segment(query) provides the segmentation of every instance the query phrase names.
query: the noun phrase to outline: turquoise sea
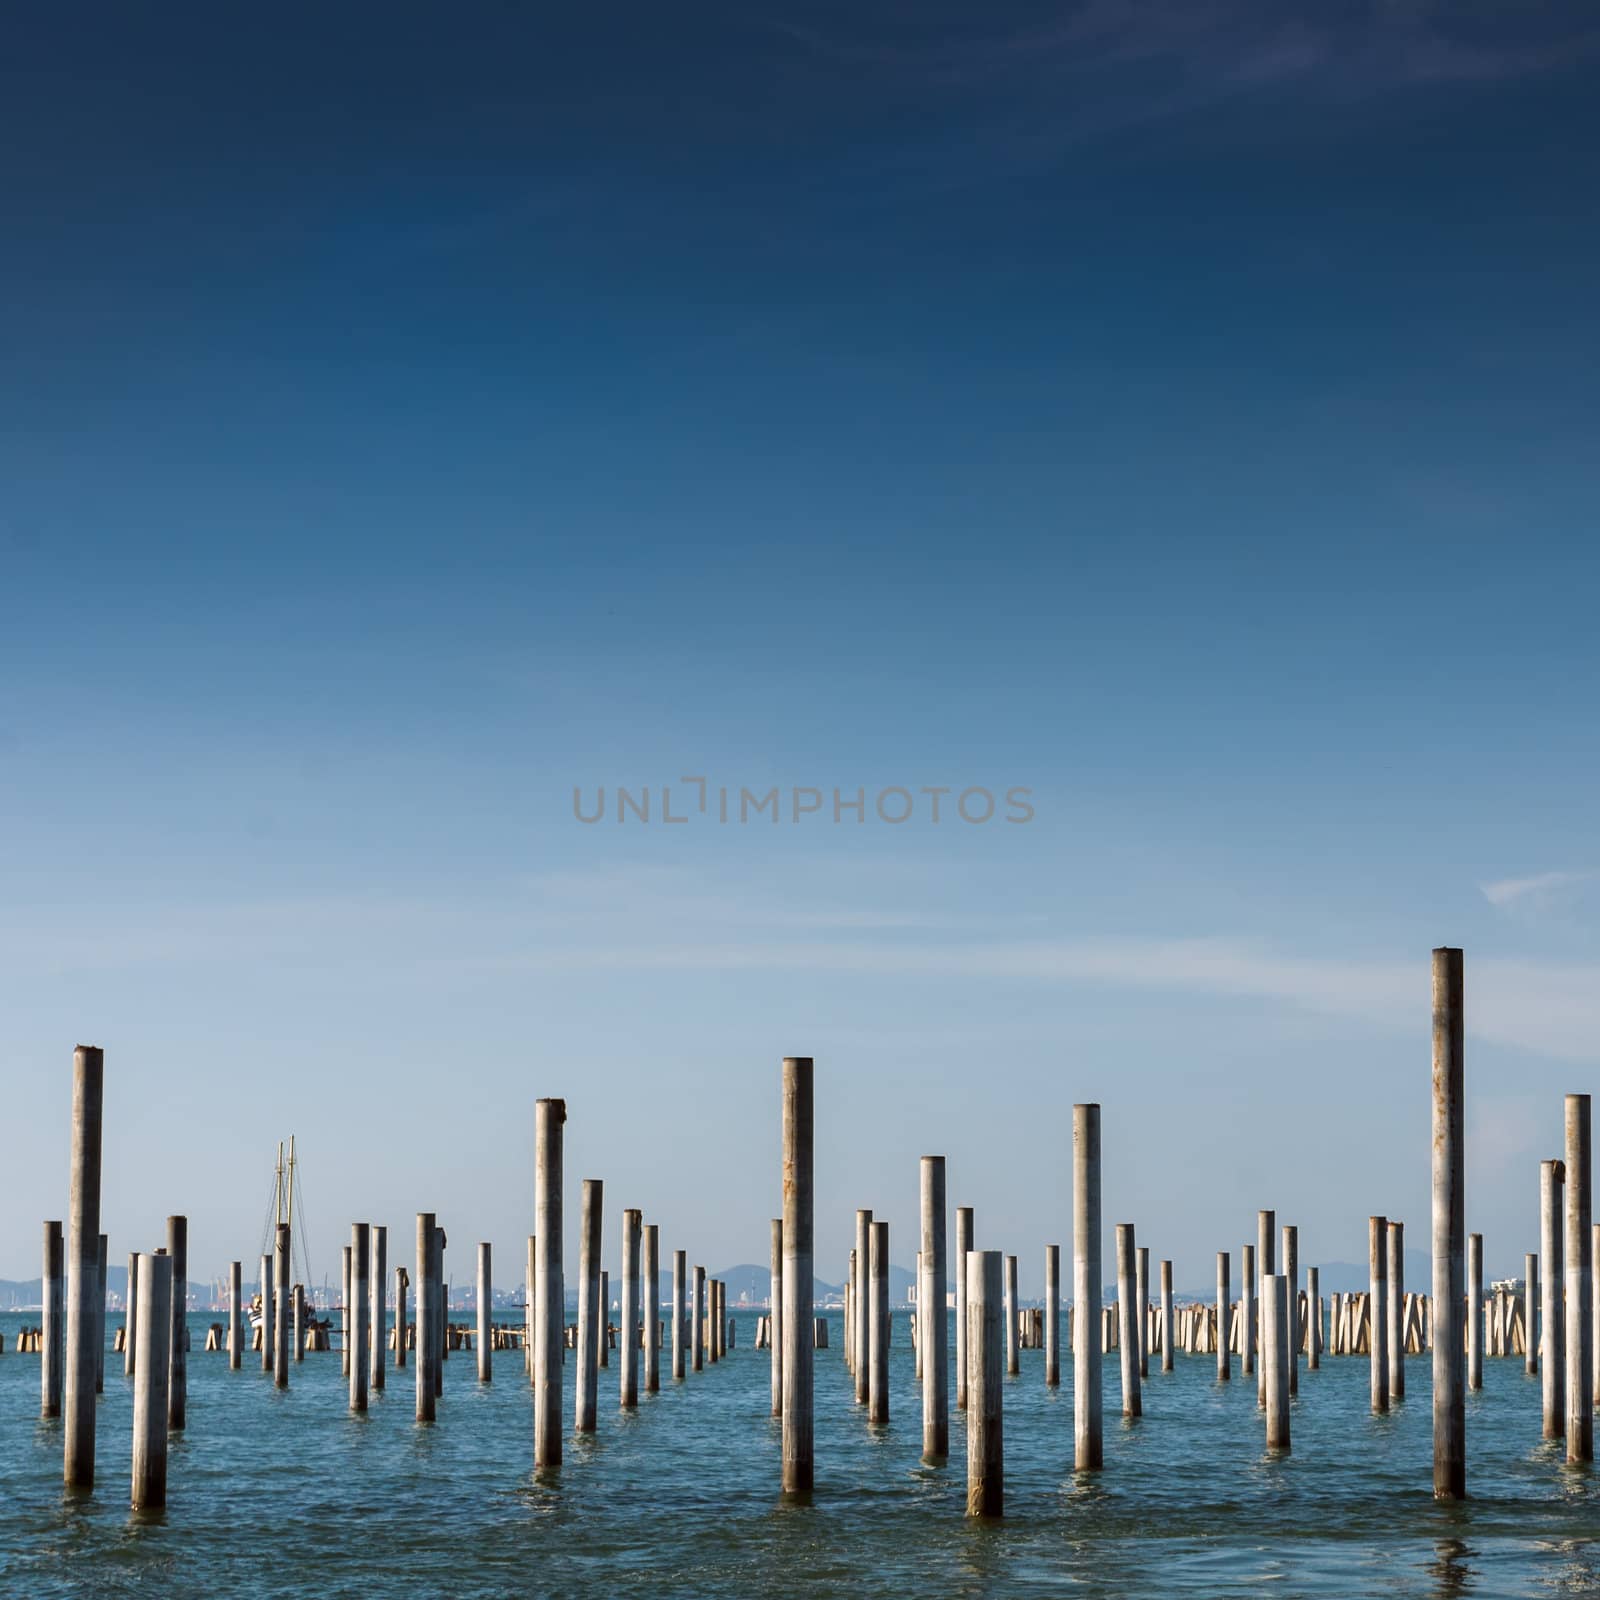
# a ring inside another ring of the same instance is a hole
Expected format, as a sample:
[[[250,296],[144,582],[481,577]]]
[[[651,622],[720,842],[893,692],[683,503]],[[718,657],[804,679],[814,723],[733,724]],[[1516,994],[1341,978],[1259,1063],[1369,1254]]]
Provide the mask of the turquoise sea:
[[[1073,1475],[1070,1358],[1059,1391],[1045,1389],[1042,1352],[1026,1350],[1005,1391],[1007,1517],[984,1525],[964,1517],[964,1422],[952,1408],[952,1459],[937,1469],[920,1463],[920,1394],[904,1329],[896,1325],[891,1424],[874,1431],[852,1400],[837,1316],[816,1365],[816,1493],[809,1504],[786,1504],[778,1491],[778,1425],[770,1418],[768,1354],[754,1350],[754,1316],[742,1314],[730,1358],[622,1412],[616,1404],[617,1365],[603,1370],[599,1432],[570,1440],[560,1474],[537,1482],[531,1468],[532,1404],[521,1352],[497,1352],[493,1383],[479,1385],[471,1352],[451,1354],[436,1424],[415,1424],[411,1367],[359,1416],[349,1413],[338,1353],[309,1353],[280,1393],[249,1356],[238,1374],[201,1348],[211,1314],[193,1316],[187,1431],[172,1437],[168,1508],[147,1518],[129,1512],[131,1387],[110,1353],[98,1424],[98,1481],[92,1496],[69,1496],[61,1486],[61,1423],[38,1419],[39,1358],[15,1354],[15,1332],[30,1317],[0,1315],[0,1595],[453,1596],[646,1594],[1261,1596],[1539,1596],[1600,1594],[1600,1479],[1539,1439],[1539,1389],[1518,1358],[1489,1360],[1484,1391],[1468,1398],[1470,1502],[1446,1507],[1432,1500],[1428,1360],[1408,1363],[1408,1398],[1385,1418],[1369,1414],[1366,1360],[1328,1357],[1319,1373],[1302,1372],[1291,1455],[1268,1457],[1253,1382],[1215,1383],[1214,1358],[1178,1356],[1176,1373],[1147,1379],[1142,1420],[1122,1423],[1115,1360],[1106,1364],[1106,1470],[1088,1479]]]

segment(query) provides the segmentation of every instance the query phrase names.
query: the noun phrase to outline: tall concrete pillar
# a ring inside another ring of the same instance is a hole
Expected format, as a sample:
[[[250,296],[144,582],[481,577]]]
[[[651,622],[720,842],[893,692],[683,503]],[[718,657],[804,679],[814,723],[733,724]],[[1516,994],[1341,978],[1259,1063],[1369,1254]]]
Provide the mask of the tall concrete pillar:
[[[1230,1292],[1230,1258],[1228,1252],[1220,1251],[1216,1258],[1216,1314],[1217,1330],[1216,1349],[1217,1379],[1224,1382],[1231,1381],[1231,1359],[1229,1335],[1229,1326],[1231,1305]]]
[[[1389,1369],[1389,1391],[1391,1402],[1405,1398],[1405,1328],[1404,1225],[1402,1221],[1389,1220],[1387,1227],[1386,1247],[1388,1290],[1387,1319],[1387,1337]]]
[[[1048,1387],[1058,1387],[1060,1382],[1060,1245],[1048,1243],[1045,1248],[1045,1305],[1044,1324],[1045,1382]]]
[[[964,1410],[967,1402],[966,1319],[967,1254],[973,1249],[973,1207],[958,1207],[955,1214],[956,1351],[956,1406]]]
[[[78,1046],[74,1054],[68,1223],[66,1242],[66,1332],[63,1380],[64,1430],[64,1481],[69,1487],[91,1489],[94,1481],[97,1353],[94,1344],[98,1321],[93,1304],[98,1281],[103,1117],[103,1052],[97,1047]]]
[[[534,1364],[535,1406],[535,1468],[558,1468],[562,1458],[562,1423],[561,1374],[564,1344],[564,1291],[562,1255],[563,1126],[566,1118],[565,1102],[547,1097],[536,1104],[536,1217],[537,1265]]]
[[[1371,1407],[1374,1412],[1388,1412],[1390,1404],[1387,1335],[1388,1327],[1387,1223],[1383,1216],[1369,1217],[1369,1271],[1370,1379]]]
[[[1116,1224],[1115,1231],[1118,1295],[1118,1334],[1119,1338],[1123,1411],[1124,1417],[1137,1418],[1143,1414],[1139,1372],[1139,1338],[1138,1331],[1136,1246],[1134,1224]]]
[[[1566,1144],[1565,1321],[1567,1427],[1567,1461],[1574,1462],[1593,1460],[1592,1326],[1591,1193],[1591,1103],[1589,1094],[1568,1094],[1565,1101]]]
[[[369,1380],[371,1390],[382,1392],[386,1386],[387,1311],[386,1301],[387,1276],[387,1227],[382,1225],[371,1225],[371,1258],[369,1272],[371,1291],[370,1324],[372,1330]]]
[[[1290,1450],[1290,1406],[1288,1376],[1288,1279],[1282,1275],[1271,1275],[1263,1282],[1263,1369],[1266,1380],[1267,1448],[1279,1451]]]
[[[1075,1469],[1094,1470],[1103,1467],[1101,1308],[1102,1304],[1101,1109],[1097,1103],[1075,1104],[1073,1118],[1074,1250],[1073,1319]],[[969,1293],[974,1278],[968,1274]]]
[[[770,1221],[769,1304],[770,1308],[768,1341],[770,1376],[770,1415],[782,1417],[782,1260],[783,1226],[781,1217]]]
[[[869,1270],[871,1229],[873,1218],[872,1209],[856,1210],[856,1243],[852,1261],[852,1319],[850,1352],[856,1403],[867,1406],[869,1398],[869,1303],[870,1299]]]
[[[948,1319],[946,1312],[947,1254],[946,1161],[943,1155],[923,1156],[920,1163],[920,1195],[922,1274],[918,1302],[918,1347],[922,1356],[923,1458],[929,1461],[943,1460],[949,1453]]]
[[[1274,1253],[1276,1226],[1275,1210],[1260,1210],[1258,1214],[1258,1229],[1254,1286],[1258,1308],[1263,1304],[1265,1280],[1275,1273]],[[1258,1404],[1264,1409],[1266,1404],[1266,1382],[1264,1362],[1257,1361]]]
[[[784,1240],[783,1329],[784,1402],[782,1424],[782,1484],[787,1493],[810,1493],[814,1480],[813,1410],[814,1144],[814,1075],[812,1058],[785,1057],[782,1069],[782,1176]]]
[[[1541,1161],[1541,1335],[1543,1437],[1549,1439],[1564,1438],[1566,1418],[1565,1379],[1565,1321],[1562,1301],[1565,1281],[1563,1228],[1565,1167],[1561,1160]]]
[[[171,1328],[169,1344],[168,1428],[176,1432],[186,1426],[187,1314],[187,1219],[183,1216],[169,1216],[167,1220],[167,1254],[172,1262]]]
[[[289,1383],[290,1346],[291,1232],[289,1223],[276,1224],[274,1267],[273,1313],[274,1319],[274,1381],[276,1387],[286,1388]],[[177,1281],[175,1276],[175,1299],[178,1292]]]
[[[603,1179],[583,1179],[580,1188],[579,1270],[575,1363],[575,1429],[581,1433],[594,1432],[597,1424],[599,1350],[605,1335],[605,1319],[601,1305],[599,1264],[603,1247]]]
[[[970,1251],[965,1258],[968,1368],[967,1441],[967,1514],[978,1517],[1000,1517],[1004,1505],[1002,1380],[1002,1257],[999,1251]]]
[[[1464,1499],[1466,1458],[1464,1345],[1461,1322],[1465,1287],[1463,965],[1460,949],[1435,948],[1432,958],[1432,1280],[1434,1322],[1432,1365],[1435,1498]]]
[[[659,1224],[648,1224],[643,1227],[641,1267],[643,1283],[643,1366],[644,1388],[647,1393],[657,1393],[660,1387],[660,1309]]]
[[[889,1251],[888,1224],[875,1218],[871,1224],[869,1247],[869,1283],[867,1303],[869,1391],[869,1421],[874,1424],[887,1424],[889,1420],[888,1355],[889,1347],[889,1300],[888,1285]]]
[[[1299,1298],[1298,1229],[1296,1225],[1284,1224],[1280,1231],[1280,1269],[1287,1282],[1288,1323],[1287,1328],[1289,1360],[1288,1373],[1289,1393],[1292,1397],[1298,1394],[1298,1361],[1302,1331],[1299,1314]]]
[[[228,1342],[229,1364],[230,1370],[241,1370],[244,1343],[242,1293],[242,1261],[235,1260],[230,1263],[229,1274]]]
[[[370,1336],[371,1294],[370,1278],[371,1250],[370,1224],[363,1222],[352,1223],[350,1252],[351,1264],[351,1333],[352,1351],[349,1380],[349,1406],[352,1411],[363,1412],[367,1410],[371,1367],[368,1340]]]
[[[41,1399],[41,1417],[54,1418],[61,1416],[65,1347],[65,1311],[66,1299],[64,1234],[61,1221],[45,1221],[43,1228]]]
[[[172,1326],[173,1263],[169,1255],[159,1254],[142,1256],[138,1273],[139,1301],[135,1316],[143,1332],[137,1343],[134,1380],[131,1502],[135,1510],[154,1510],[166,1504],[170,1360],[169,1344]]]
[[[432,1260],[435,1247],[436,1213],[418,1212],[416,1218],[415,1250],[416,1307],[415,1418],[418,1422],[432,1422],[436,1419],[437,1389],[436,1366],[439,1358],[436,1346],[438,1320],[435,1305],[436,1288],[433,1277]]]
[[[639,1350],[640,1298],[642,1213],[637,1209],[624,1209],[622,1217],[622,1299],[620,1322],[620,1404],[625,1409],[637,1406],[639,1390]]]

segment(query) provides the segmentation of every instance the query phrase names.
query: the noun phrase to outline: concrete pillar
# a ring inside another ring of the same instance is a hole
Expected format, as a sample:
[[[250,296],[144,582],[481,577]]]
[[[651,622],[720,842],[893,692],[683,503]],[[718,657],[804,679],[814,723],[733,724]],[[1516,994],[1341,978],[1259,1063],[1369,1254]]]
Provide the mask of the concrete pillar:
[[[1465,1498],[1465,1367],[1461,1320],[1464,1294],[1464,1092],[1463,963],[1460,949],[1438,948],[1432,954],[1432,1283],[1434,1319],[1432,1365],[1435,1498]]]
[[[946,1314],[947,1234],[946,1157],[939,1155],[920,1158],[920,1185],[922,1276],[918,1301],[918,1350],[922,1357],[923,1457],[929,1461],[943,1460],[949,1453],[948,1319]]]
[[[1565,1281],[1563,1228],[1565,1165],[1560,1159],[1541,1162],[1541,1337],[1543,1438],[1564,1438],[1566,1418],[1565,1383],[1565,1321],[1562,1303]]]
[[[349,1247],[344,1245],[341,1250],[340,1330],[341,1338],[341,1375],[348,1379],[350,1370],[352,1345],[350,1308],[351,1292],[351,1264]]]
[[[415,1389],[415,1419],[419,1422],[433,1422],[436,1416],[437,1390],[436,1366],[439,1359],[436,1344],[438,1323],[435,1302],[436,1291],[432,1271],[436,1217],[434,1213],[423,1212],[416,1215],[415,1250],[416,1312]]]
[[[476,1310],[476,1339],[477,1375],[481,1383],[492,1382],[493,1312],[492,1266],[492,1247],[490,1242],[482,1241],[478,1245],[477,1257]]]
[[[856,1249],[852,1248],[849,1254],[846,1276],[843,1285],[843,1315],[844,1367],[853,1380],[855,1369],[855,1286],[858,1274]],[[852,1396],[854,1388],[852,1381]]]
[[[167,1238],[166,1253],[172,1263],[172,1288],[170,1313],[168,1403],[168,1428],[174,1431],[183,1430],[186,1424],[187,1314],[187,1219],[183,1216],[168,1216],[167,1221]]]
[[[1000,1251],[973,1251],[965,1257],[967,1331],[965,1341],[968,1359],[967,1406],[967,1512],[970,1517],[1001,1517],[1004,1503],[1002,1381],[1002,1257]]]
[[[673,1255],[672,1378],[676,1381],[684,1380],[686,1373],[686,1324],[688,1312],[687,1291],[687,1259],[685,1250],[674,1250]]]
[[[1136,1248],[1135,1263],[1136,1285],[1135,1291],[1139,1373],[1141,1380],[1148,1376],[1149,1342],[1149,1247],[1140,1246]]]
[[[702,1371],[705,1363],[706,1299],[706,1278],[704,1266],[696,1265],[694,1271],[691,1316],[691,1335],[692,1369],[697,1372]]]
[[[1118,1296],[1118,1332],[1120,1351],[1123,1416],[1133,1418],[1143,1415],[1139,1368],[1139,1336],[1138,1329],[1136,1244],[1134,1224],[1116,1224],[1115,1232]]]
[[[169,1255],[143,1255],[138,1272],[139,1300],[135,1316],[142,1329],[137,1344],[134,1378],[131,1499],[134,1510],[151,1510],[165,1506],[166,1496],[170,1362],[169,1344],[172,1330],[173,1263]]]
[[[856,1210],[856,1241],[852,1262],[852,1320],[850,1350],[855,1399],[858,1404],[867,1405],[869,1398],[869,1352],[870,1296],[869,1277],[870,1243],[873,1214],[870,1208]]]
[[[915,1302],[912,1314],[914,1377],[920,1390],[924,1372],[923,1347],[921,1339],[915,1336],[921,1332],[922,1295],[924,1275],[922,1251],[916,1253],[913,1278]]]
[[[435,1388],[436,1396],[443,1396],[444,1364],[448,1360],[449,1290],[444,1268],[445,1230],[436,1224],[433,1240],[433,1253],[430,1259],[434,1282],[437,1329],[434,1347],[437,1356]]]
[[[1302,1331],[1300,1322],[1298,1286],[1299,1273],[1298,1254],[1298,1227],[1286,1224],[1280,1229],[1280,1272],[1287,1282],[1288,1323],[1287,1328],[1289,1358],[1288,1373],[1289,1393],[1292,1398],[1298,1393],[1298,1361]]]
[[[262,1335],[261,1370],[270,1375],[274,1370],[273,1264],[271,1255],[262,1255],[259,1265],[259,1291],[261,1299],[261,1331]]]
[[[1276,1229],[1275,1211],[1262,1209],[1258,1214],[1258,1228],[1254,1285],[1259,1317],[1265,1313],[1261,1308],[1264,1297],[1265,1280],[1275,1272],[1274,1250]],[[1264,1361],[1257,1360],[1256,1373],[1259,1406],[1264,1409],[1266,1402],[1266,1383]]]
[[[1267,1446],[1271,1450],[1288,1451],[1290,1447],[1289,1350],[1288,1302],[1289,1286],[1286,1276],[1274,1274],[1263,1280],[1262,1314],[1263,1318],[1263,1370],[1265,1377]]]
[[[1163,1259],[1159,1265],[1160,1303],[1161,1309],[1161,1372],[1173,1372],[1173,1318],[1174,1314],[1172,1264],[1171,1259]]]
[[[563,1126],[567,1115],[563,1099],[542,1098],[536,1104],[536,1297],[534,1361],[535,1413],[535,1468],[558,1468],[562,1458],[562,1424],[561,1377],[564,1343],[564,1289],[562,1256]]]
[[[244,1321],[242,1299],[242,1262],[235,1260],[230,1263],[229,1274],[228,1345],[230,1370],[241,1370],[244,1344]]]
[[[57,1220],[43,1223],[43,1241],[41,1393],[41,1417],[54,1418],[61,1416],[65,1347],[65,1309],[66,1299],[64,1234],[61,1222]]]
[[[1320,1301],[1319,1268],[1310,1266],[1306,1271],[1307,1296],[1306,1313],[1308,1322],[1306,1348],[1308,1370],[1319,1370],[1322,1347],[1322,1322]]]
[[[1256,1378],[1256,1309],[1255,1294],[1257,1278],[1256,1269],[1256,1246],[1246,1243],[1241,1251],[1240,1345],[1241,1349],[1241,1374]]]
[[[1537,1253],[1530,1252],[1525,1255],[1524,1296],[1525,1359],[1525,1373],[1529,1376],[1537,1376],[1539,1371],[1538,1317],[1539,1309],[1539,1258]]]
[[[1405,1344],[1404,1321],[1405,1298],[1404,1259],[1404,1222],[1390,1220],[1387,1225],[1386,1251],[1387,1263],[1387,1336],[1390,1400],[1395,1401],[1405,1398]]]
[[[1220,1251],[1216,1258],[1216,1313],[1217,1329],[1216,1352],[1216,1374],[1218,1381],[1226,1382],[1231,1380],[1231,1361],[1229,1326],[1231,1309],[1230,1286],[1230,1259],[1228,1251]]]
[[[407,1365],[407,1344],[410,1319],[408,1304],[409,1274],[403,1266],[396,1266],[394,1277],[395,1291],[395,1363],[397,1370],[403,1370]]]
[[[108,1237],[102,1232],[98,1237],[97,1253],[98,1257],[97,1268],[98,1287],[95,1299],[95,1309],[97,1324],[95,1340],[96,1362],[96,1393],[102,1393],[104,1388],[104,1360],[106,1343],[107,1311]]]
[[[1045,1307],[1044,1322],[1045,1382],[1048,1387],[1058,1387],[1060,1382],[1060,1245],[1048,1244],[1045,1248]]]
[[[68,1221],[66,1243],[66,1329],[63,1380],[64,1432],[63,1480],[70,1488],[93,1488],[95,1461],[95,1380],[97,1357],[94,1342],[98,1321],[93,1307],[98,1276],[103,1108],[103,1053],[99,1048],[79,1046],[74,1054]]]
[[[1570,1463],[1593,1460],[1592,1288],[1591,1229],[1591,1103],[1589,1094],[1568,1094],[1565,1100],[1566,1146],[1566,1226],[1565,1230],[1567,1458]]]
[[[1374,1412],[1387,1412],[1390,1406],[1388,1349],[1387,1344],[1388,1322],[1387,1223],[1383,1216],[1369,1217],[1369,1277],[1370,1377],[1371,1407]]]
[[[973,1247],[973,1207],[958,1207],[955,1215],[956,1353],[956,1406],[965,1410],[967,1403],[966,1300],[967,1275],[966,1258]]]
[[[889,1417],[888,1359],[890,1326],[888,1275],[889,1267],[889,1240],[887,1223],[874,1219],[870,1228],[867,1308],[869,1389],[869,1421],[874,1424],[887,1424]]]
[[[124,1317],[124,1376],[131,1379],[134,1375],[137,1335],[137,1287],[138,1253],[130,1253],[128,1257]],[[61,1310],[64,1336],[64,1282],[63,1278]]]
[[[603,1179],[583,1179],[580,1186],[579,1271],[575,1360],[575,1430],[580,1433],[594,1432],[597,1425],[599,1351],[605,1337],[606,1321],[601,1301],[599,1265],[603,1247]]]
[[[770,1270],[769,1291],[770,1321],[768,1339],[770,1370],[770,1409],[773,1416],[782,1416],[782,1323],[783,1225],[781,1217],[770,1221]]]
[[[1097,1103],[1075,1104],[1073,1116],[1074,1265],[1073,1318],[1075,1469],[1096,1470],[1103,1466],[1101,1308],[1102,1304],[1101,1109]],[[974,1279],[968,1275],[969,1292]]]
[[[1009,1376],[1019,1373],[1018,1335],[1019,1327],[1017,1283],[1017,1258],[1013,1255],[1006,1255],[1004,1266],[1004,1303],[1006,1370]]]
[[[658,1393],[660,1386],[661,1315],[660,1310],[659,1224],[650,1224],[643,1227],[641,1271],[643,1281],[642,1310],[644,1324],[642,1349],[644,1388],[647,1393]]]
[[[524,1354],[525,1372],[531,1384],[533,1376],[533,1357],[536,1296],[536,1237],[530,1234],[527,1238],[524,1293]]]
[[[597,1331],[598,1345],[598,1367],[609,1368],[609,1314],[611,1302],[609,1272],[602,1269],[599,1276],[600,1282],[600,1314]]]
[[[351,1272],[351,1296],[350,1337],[352,1346],[349,1379],[349,1406],[352,1411],[365,1412],[368,1405],[371,1363],[368,1341],[370,1335],[371,1291],[370,1279],[371,1259],[370,1225],[364,1221],[352,1224],[350,1250]]]
[[[371,1228],[371,1258],[369,1272],[371,1291],[370,1323],[372,1331],[370,1359],[370,1389],[381,1392],[386,1386],[387,1310],[386,1304],[387,1274],[387,1227],[374,1224]]]
[[[1600,1408],[1600,1223],[1591,1228],[1591,1396],[1595,1407]]]
[[[297,1364],[303,1362],[306,1336],[305,1296],[303,1284],[295,1283],[292,1287],[293,1337],[294,1359]]]
[[[620,1405],[625,1409],[637,1406],[639,1390],[639,1362],[638,1339],[640,1316],[640,1297],[642,1213],[636,1209],[624,1209],[622,1216],[622,1287],[619,1341],[620,1345]]]
[[[1482,1234],[1473,1233],[1468,1236],[1467,1267],[1467,1330],[1466,1334],[1468,1385],[1469,1390],[1481,1390],[1483,1386],[1484,1324]]]
[[[782,1069],[782,1178],[784,1238],[783,1327],[784,1402],[782,1424],[782,1484],[787,1493],[810,1493],[814,1479],[813,1413],[814,1135],[814,1075],[812,1058],[785,1058]]]
[[[273,1308],[274,1326],[274,1381],[276,1387],[285,1388],[289,1385],[291,1295],[291,1231],[289,1223],[279,1223],[275,1231]],[[175,1298],[178,1292],[178,1281],[175,1268]]]

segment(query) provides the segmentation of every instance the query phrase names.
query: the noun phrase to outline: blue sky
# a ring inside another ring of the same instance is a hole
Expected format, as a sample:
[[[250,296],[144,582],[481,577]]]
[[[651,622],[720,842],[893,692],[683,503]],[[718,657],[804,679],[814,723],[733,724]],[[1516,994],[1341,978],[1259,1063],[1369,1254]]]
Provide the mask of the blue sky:
[[[568,1098],[568,1175],[606,1178],[609,1242],[632,1204],[708,1267],[764,1258],[777,1189],[778,1058],[818,1058],[819,1273],[838,1277],[859,1203],[886,1212],[909,1262],[919,1153],[948,1153],[951,1198],[1038,1283],[1045,1241],[1070,1239],[1070,1104],[1105,1105],[1106,1206],[1198,1287],[1268,1204],[1302,1225],[1302,1261],[1361,1259],[1369,1212],[1403,1216],[1426,1243],[1429,948],[1468,950],[1470,1218],[1497,1273],[1535,1244],[1537,1161],[1558,1147],[1564,1090],[1595,1087],[1600,1015],[1594,403],[1600,30],[1583,6],[1088,4],[619,8],[582,19],[488,6],[57,14],[13,18],[0,97],[0,884],[0,1051],[10,1192],[62,1213],[71,1045],[108,1050],[107,1212],[114,1254],[150,1246],[167,1211],[188,1211],[196,1276],[254,1255],[276,1139],[297,1132],[322,1268],[356,1215],[401,1227],[421,1207],[515,1260],[531,1223],[532,1100]],[[578,824],[572,792],[687,785],[1031,789],[1032,821],[738,825]],[[37,1271],[37,1217],[0,1219],[0,1275]]]

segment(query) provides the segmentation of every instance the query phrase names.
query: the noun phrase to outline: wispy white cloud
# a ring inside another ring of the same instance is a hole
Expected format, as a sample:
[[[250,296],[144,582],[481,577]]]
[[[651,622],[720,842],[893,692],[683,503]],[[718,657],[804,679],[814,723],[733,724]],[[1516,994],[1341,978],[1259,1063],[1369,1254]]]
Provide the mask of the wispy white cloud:
[[[1594,872],[1550,871],[1530,876],[1498,880],[1480,885],[1481,891],[1492,905],[1504,906],[1531,896],[1543,895],[1587,882],[1596,877]]]

